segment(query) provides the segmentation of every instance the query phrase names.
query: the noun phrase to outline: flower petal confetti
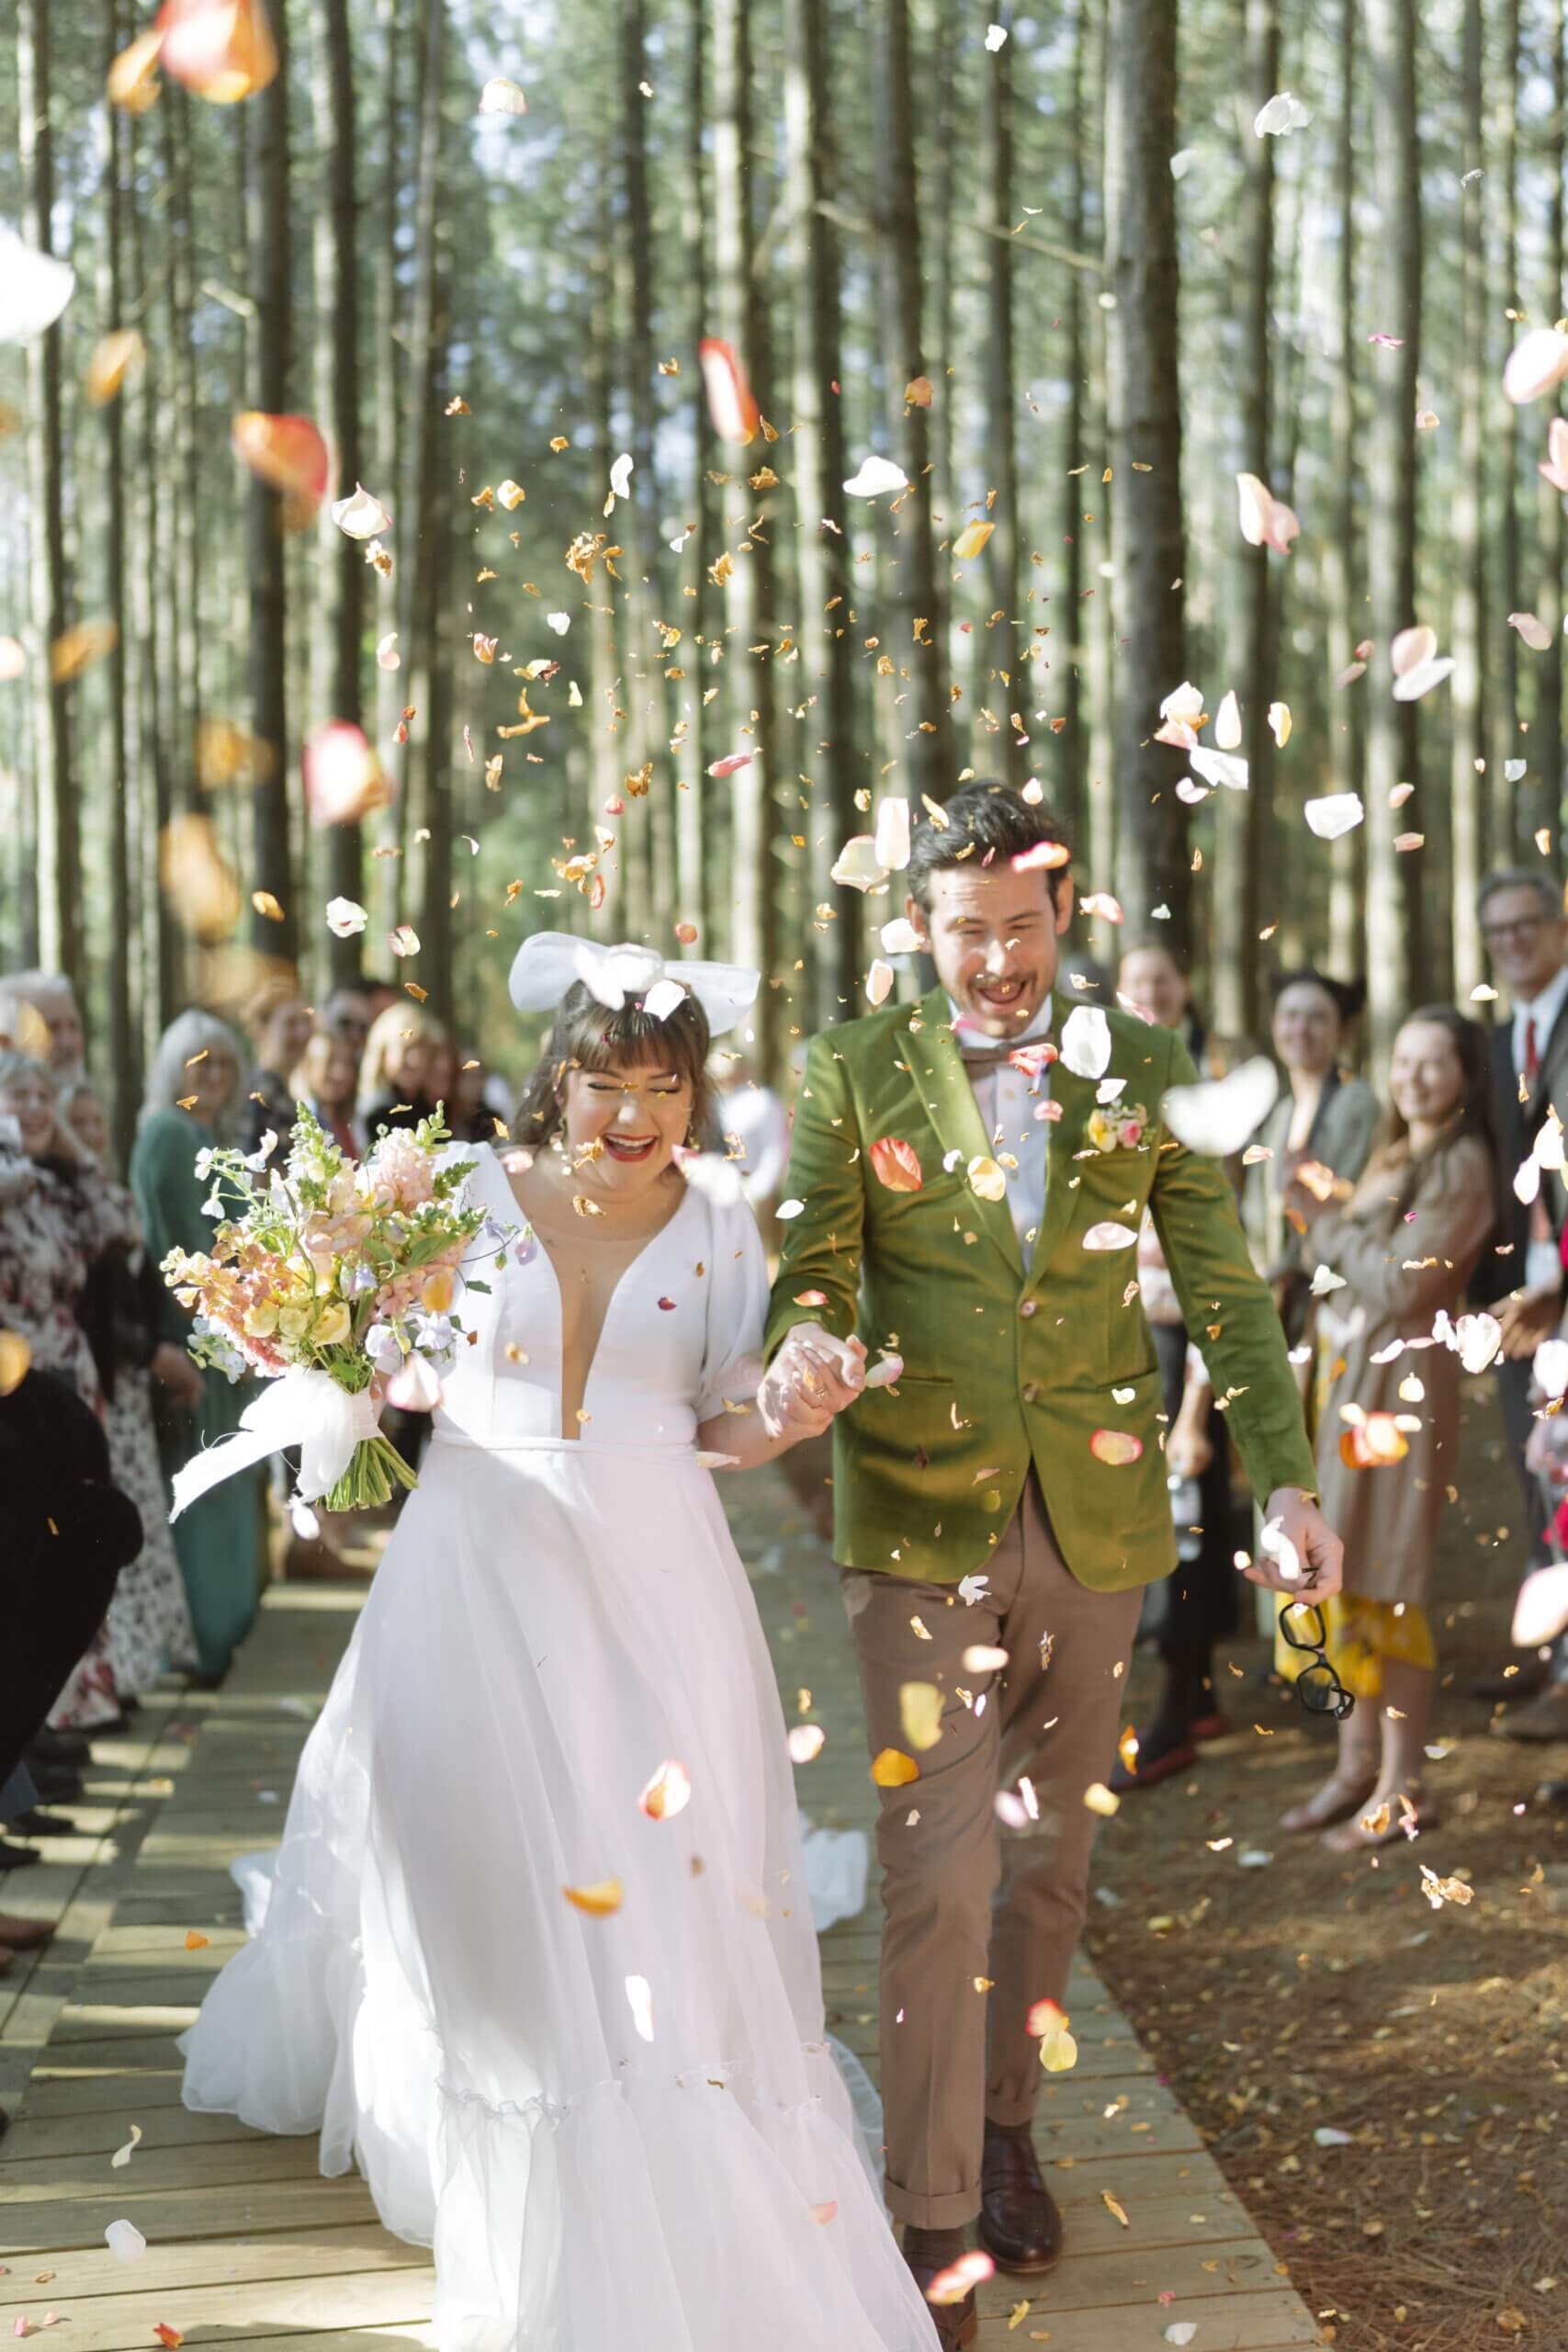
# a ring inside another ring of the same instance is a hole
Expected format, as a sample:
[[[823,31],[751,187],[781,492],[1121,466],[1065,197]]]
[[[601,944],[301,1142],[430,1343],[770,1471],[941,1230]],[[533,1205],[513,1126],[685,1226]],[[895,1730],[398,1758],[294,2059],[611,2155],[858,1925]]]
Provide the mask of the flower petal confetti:
[[[625,1988],[631,2010],[635,2030],[643,2041],[652,2043],[654,2037],[651,1989],[647,1979],[641,1975],[630,1974],[625,1978]]]
[[[966,525],[954,540],[952,550],[954,559],[961,561],[971,560],[980,554],[993,535],[996,526],[991,521],[975,520]]]
[[[1300,519],[1288,504],[1275,499],[1260,478],[1247,472],[1236,475],[1239,498],[1239,515],[1242,536],[1248,545],[1271,548],[1284,554],[1290,553],[1292,542],[1301,530]]]
[[[75,285],[75,274],[69,265],[28,245],[15,231],[0,227],[0,342],[24,344],[45,333],[59,319],[71,300]]]
[[[618,1877],[610,1877],[589,1884],[562,1886],[562,1894],[574,1907],[590,1917],[602,1917],[613,1916],[621,1909],[624,1889]]]
[[[1078,1004],[1069,1012],[1062,1027],[1061,1057],[1066,1069],[1080,1078],[1098,1080],[1105,1074],[1110,1063],[1112,1043],[1109,1022],[1101,1007]]]
[[[329,901],[324,916],[329,928],[338,938],[347,938],[364,932],[368,921],[368,914],[365,908],[344,897],[338,897]]]
[[[1507,615],[1507,625],[1515,629],[1525,645],[1534,651],[1549,650],[1553,641],[1552,632],[1531,612],[1514,612]]]
[[[925,2290],[925,2298],[931,2304],[945,2307],[962,2302],[972,2290],[994,2277],[996,2266],[991,2256],[981,2249],[971,2249],[934,2275]]]
[[[269,85],[278,72],[279,59],[264,0],[164,0],[154,28],[162,36],[161,62],[165,72],[211,103],[223,105],[236,104]]]
[[[1093,1431],[1089,1442],[1089,1451],[1096,1460],[1109,1466],[1127,1466],[1137,1461],[1144,1452],[1143,1442],[1135,1433],[1102,1428]]]
[[[920,1680],[909,1680],[900,1686],[900,1719],[903,1734],[909,1747],[918,1753],[926,1751],[937,1745],[942,1736],[942,1716],[944,1703],[942,1692],[937,1685]]]
[[[814,1760],[825,1745],[826,1735],[820,1725],[814,1724],[801,1724],[790,1727],[786,1736],[786,1747],[793,1764],[802,1765]]]
[[[1533,329],[1516,345],[1505,367],[1502,384],[1506,396],[1516,404],[1529,403],[1557,386],[1568,373],[1568,337],[1554,326]]]
[[[478,104],[478,113],[525,116],[528,110],[525,93],[516,82],[505,77],[492,77],[484,84]]]
[[[1256,1056],[1239,1064],[1222,1078],[1168,1090],[1161,1104],[1161,1115],[1169,1133],[1190,1149],[1222,1159],[1238,1152],[1257,1132],[1279,1096],[1279,1071],[1270,1057]]]
[[[1271,96],[1261,108],[1255,119],[1254,128],[1256,137],[1284,136],[1309,124],[1313,119],[1310,111],[1292,93],[1286,91]]]
[[[139,2261],[147,2252],[147,2241],[144,2235],[129,2219],[113,2220],[104,2230],[105,2242],[118,2261],[128,2264]]]
[[[638,1794],[638,1807],[649,1820],[658,1821],[672,1818],[685,1808],[691,1798],[692,1783],[685,1767],[679,1760],[670,1759],[660,1765]]]
[[[908,489],[908,479],[900,468],[890,460],[873,454],[864,459],[855,474],[844,481],[842,486],[847,494],[868,499]]]
[[[1338,839],[1364,821],[1365,810],[1359,796],[1352,791],[1309,798],[1304,804],[1303,814],[1309,829],[1316,837],[1327,841]]]
[[[890,872],[900,871],[908,865],[911,850],[910,809],[908,798],[890,795],[880,800],[877,807],[872,853],[879,864]]]
[[[846,842],[830,870],[832,881],[864,892],[882,888],[889,879],[888,871],[876,857],[873,837],[869,835],[855,835]]]
[[[350,497],[334,502],[331,508],[333,521],[344,535],[355,540],[368,539],[391,527],[392,516],[383,503],[358,483]]]
[[[737,446],[746,446],[756,436],[761,416],[745,371],[731,345],[720,338],[705,338],[699,343],[698,353],[713,429],[720,439]]]
[[[124,2144],[114,2153],[110,2159],[111,2168],[123,2168],[129,2165],[134,2150],[141,2142],[143,2135],[141,2127],[132,2122],[129,2127],[130,2136]]]
[[[895,1748],[884,1747],[875,1755],[871,1767],[871,1777],[876,1787],[894,1788],[907,1785],[919,1778],[919,1769],[913,1758]]]
[[[890,1191],[908,1193],[920,1191],[924,1182],[919,1159],[913,1147],[901,1137],[887,1136],[874,1139],[869,1147],[868,1157],[872,1170],[882,1184]]]

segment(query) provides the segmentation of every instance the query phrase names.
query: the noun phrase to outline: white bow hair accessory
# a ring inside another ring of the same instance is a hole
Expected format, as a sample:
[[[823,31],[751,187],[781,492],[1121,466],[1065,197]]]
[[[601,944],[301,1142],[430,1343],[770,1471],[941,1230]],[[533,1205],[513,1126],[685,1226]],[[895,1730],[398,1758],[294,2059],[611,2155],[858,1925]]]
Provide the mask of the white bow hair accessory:
[[[620,1011],[629,998],[638,999],[651,1019],[669,1019],[688,989],[702,1007],[714,1036],[731,1029],[757,998],[761,976],[755,969],[716,962],[682,959],[669,965],[656,950],[628,942],[607,946],[570,934],[546,931],[525,939],[513,960],[509,983],[513,1003],[523,1012],[554,1011],[573,983],[581,981],[607,1011]]]

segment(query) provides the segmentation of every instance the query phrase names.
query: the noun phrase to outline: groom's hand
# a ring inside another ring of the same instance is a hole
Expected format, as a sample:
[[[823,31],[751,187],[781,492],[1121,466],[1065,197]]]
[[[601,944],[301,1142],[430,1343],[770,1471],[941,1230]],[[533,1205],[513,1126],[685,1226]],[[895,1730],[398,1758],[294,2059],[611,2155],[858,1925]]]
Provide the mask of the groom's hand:
[[[769,1437],[816,1435],[827,1428],[834,1415],[863,1392],[865,1348],[857,1336],[842,1341],[818,1325],[807,1323],[795,1326],[784,1339],[758,1394],[759,1410]]]
[[[1250,1581],[1297,1600],[1318,1601],[1342,1589],[1343,1546],[1340,1539],[1327,1522],[1314,1498],[1296,1487],[1275,1489],[1264,1508],[1265,1532],[1277,1529],[1273,1541],[1278,1549],[1260,1548],[1260,1556],[1243,1571]],[[1297,1572],[1287,1576],[1286,1567]]]

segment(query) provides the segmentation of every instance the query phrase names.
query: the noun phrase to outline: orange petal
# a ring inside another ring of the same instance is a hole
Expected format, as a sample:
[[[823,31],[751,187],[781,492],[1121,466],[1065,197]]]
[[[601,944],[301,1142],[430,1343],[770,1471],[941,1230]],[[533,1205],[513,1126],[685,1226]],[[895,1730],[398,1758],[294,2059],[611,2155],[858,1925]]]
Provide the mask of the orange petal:
[[[613,1877],[591,1884],[580,1886],[564,1885],[561,1892],[575,1907],[591,1917],[610,1917],[620,1909],[623,1898],[622,1882]]]
[[[1094,1458],[1110,1466],[1125,1466],[1138,1460],[1144,1450],[1142,1440],[1131,1432],[1100,1428],[1093,1433],[1090,1440],[1090,1452]]]
[[[163,36],[163,65],[171,75],[214,104],[235,104],[268,85],[277,74],[279,61],[264,0],[165,0],[154,27]]]
[[[158,30],[144,31],[113,60],[105,84],[109,100],[138,116],[156,102],[160,88],[154,75],[164,36]]]
[[[721,439],[742,447],[755,438],[761,415],[742,364],[731,345],[720,338],[705,338],[699,343],[698,351],[713,427]]]
[[[913,1193],[922,1189],[923,1178],[919,1159],[912,1146],[901,1137],[888,1136],[876,1139],[870,1145],[868,1156],[873,1171],[886,1188],[895,1192]]]
[[[919,1777],[919,1769],[914,1758],[893,1747],[885,1747],[878,1752],[871,1766],[871,1776],[876,1787],[896,1788],[908,1784]]]
[[[970,560],[980,554],[994,532],[995,525],[989,521],[977,519],[965,526],[954,541],[952,551],[957,560]]]

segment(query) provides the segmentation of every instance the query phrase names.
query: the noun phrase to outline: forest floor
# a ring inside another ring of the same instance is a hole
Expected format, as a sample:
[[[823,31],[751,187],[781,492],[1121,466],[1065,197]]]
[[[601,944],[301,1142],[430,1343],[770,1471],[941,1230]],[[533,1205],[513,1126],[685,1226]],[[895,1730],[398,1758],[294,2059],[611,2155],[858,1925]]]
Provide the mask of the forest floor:
[[[1236,1728],[1201,1752],[1196,1768],[1124,1803],[1099,1838],[1087,1949],[1333,2343],[1356,2352],[1466,2352],[1516,2342],[1541,2352],[1568,2351],[1568,1815],[1536,1803],[1542,1781],[1568,1777],[1568,1747],[1528,1747],[1488,1733],[1494,1709],[1467,1697],[1470,1677],[1503,1667],[1520,1546],[1518,1497],[1488,1382],[1471,1385],[1461,1451],[1459,1505],[1444,1513],[1433,1599],[1443,1687],[1431,1736],[1446,1751],[1431,1770],[1442,1820],[1411,1845],[1349,1860],[1278,1829],[1279,1815],[1328,1770],[1333,1728],[1310,1722],[1283,1689],[1265,1682],[1269,1646],[1248,1633],[1222,1646],[1215,1671],[1218,1702]],[[1141,1653],[1133,1672],[1130,1717],[1146,1720],[1158,1665]],[[1470,1904],[1424,1898],[1421,1864],[1473,1890]],[[826,1462],[799,1451],[793,1485],[819,1502]]]

